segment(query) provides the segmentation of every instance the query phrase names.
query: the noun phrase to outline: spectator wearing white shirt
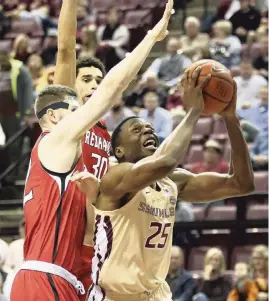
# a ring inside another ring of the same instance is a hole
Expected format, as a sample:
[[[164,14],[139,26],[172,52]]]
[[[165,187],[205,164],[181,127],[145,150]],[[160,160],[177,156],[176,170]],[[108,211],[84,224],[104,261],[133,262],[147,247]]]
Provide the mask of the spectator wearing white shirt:
[[[158,58],[155,60],[144,74],[143,79],[147,78],[148,74],[153,74],[162,82],[169,87],[173,87],[177,85],[185,69],[189,67],[192,63],[191,59],[183,55],[179,54],[180,46],[180,41],[176,38],[170,38],[167,43],[166,51],[167,53],[164,57]]]
[[[153,91],[149,92],[144,95],[144,104],[145,110],[144,110],[139,113],[139,117],[142,118],[152,124],[153,124],[155,130],[157,135],[161,143],[172,131],[173,125],[173,121],[172,116],[170,112],[164,109],[159,106],[159,97],[157,93]]]
[[[241,73],[241,75],[234,78],[237,84],[237,108],[244,108],[245,105],[249,106],[250,105],[255,105],[259,103],[259,94],[261,87],[265,86],[267,85],[267,81],[263,76],[256,74],[255,75],[253,71],[254,71],[251,60],[243,60],[240,65]]]

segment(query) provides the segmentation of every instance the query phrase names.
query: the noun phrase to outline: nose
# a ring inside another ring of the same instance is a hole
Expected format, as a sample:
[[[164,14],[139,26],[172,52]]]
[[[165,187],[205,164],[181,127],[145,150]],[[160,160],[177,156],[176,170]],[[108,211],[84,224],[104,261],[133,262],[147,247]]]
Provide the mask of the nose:
[[[148,127],[144,127],[143,135],[144,134],[145,135],[149,134],[153,134],[153,130],[152,129]]]
[[[98,85],[96,80],[94,78],[92,81],[92,89],[95,90],[97,89]]]

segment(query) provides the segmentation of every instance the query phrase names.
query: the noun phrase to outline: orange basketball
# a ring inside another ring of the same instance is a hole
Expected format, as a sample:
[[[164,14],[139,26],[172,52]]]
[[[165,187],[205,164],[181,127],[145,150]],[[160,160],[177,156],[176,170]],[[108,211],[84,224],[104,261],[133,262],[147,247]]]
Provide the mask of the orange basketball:
[[[198,83],[200,83],[205,79],[207,75],[211,74],[211,78],[203,89],[203,93],[205,106],[203,113],[205,115],[210,115],[222,112],[227,106],[231,100],[233,95],[233,79],[229,70],[225,66],[215,60],[201,60],[191,65],[187,70],[190,70],[189,76],[191,76],[196,68],[200,66],[202,68],[199,76]]]

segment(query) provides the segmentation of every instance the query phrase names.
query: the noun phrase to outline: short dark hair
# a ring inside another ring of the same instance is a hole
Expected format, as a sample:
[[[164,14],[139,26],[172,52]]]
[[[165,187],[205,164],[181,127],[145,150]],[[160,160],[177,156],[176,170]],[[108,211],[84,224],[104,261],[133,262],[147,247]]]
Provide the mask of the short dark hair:
[[[49,85],[40,91],[35,102],[35,114],[37,115],[41,110],[50,105],[55,103],[62,102],[66,96],[71,96],[75,97],[77,96],[76,91],[68,87],[60,85]]]
[[[106,70],[104,64],[98,59],[94,57],[86,56],[85,56],[78,58],[78,59],[76,63],[76,76],[78,75],[80,67],[81,68],[90,67],[94,67],[98,69],[102,72],[103,76],[107,75],[106,74]]]
[[[117,126],[113,132],[111,137],[111,141],[112,151],[117,160],[119,160],[120,159],[116,156],[115,151],[116,148],[119,144],[119,139],[118,139],[122,128],[125,123],[131,119],[138,118],[140,118],[136,116],[132,116],[125,119]]]

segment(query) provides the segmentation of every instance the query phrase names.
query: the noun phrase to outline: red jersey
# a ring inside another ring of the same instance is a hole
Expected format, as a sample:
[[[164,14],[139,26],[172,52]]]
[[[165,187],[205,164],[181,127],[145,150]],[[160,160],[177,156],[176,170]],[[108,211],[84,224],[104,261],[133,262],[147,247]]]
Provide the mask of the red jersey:
[[[75,275],[81,264],[81,250],[83,243],[85,233],[86,217],[86,197],[77,187],[76,183],[69,181],[74,171],[84,171],[84,165],[82,156],[73,170],[67,173],[57,173],[50,171],[43,167],[38,157],[38,147],[40,140],[48,133],[42,133],[32,150],[30,163],[26,180],[24,200],[25,232],[24,256],[25,260],[38,260],[56,264],[64,268]]]
[[[83,160],[86,167],[89,173],[93,174],[99,179],[101,179],[108,169],[110,152],[111,146],[111,139],[104,122],[100,121],[95,125],[84,135],[83,142]]]

